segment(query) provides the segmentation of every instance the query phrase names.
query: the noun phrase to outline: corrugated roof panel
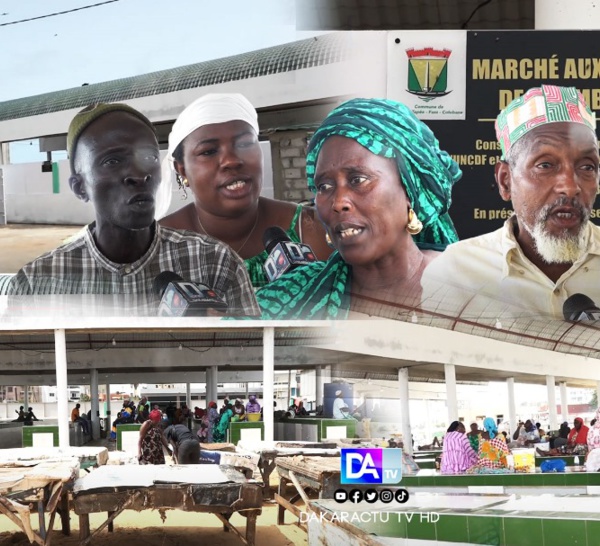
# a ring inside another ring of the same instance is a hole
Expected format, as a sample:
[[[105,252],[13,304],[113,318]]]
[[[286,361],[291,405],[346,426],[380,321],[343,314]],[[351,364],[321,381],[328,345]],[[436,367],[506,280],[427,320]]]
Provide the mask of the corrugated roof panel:
[[[256,51],[137,76],[119,79],[0,103],[0,121],[39,115],[76,108],[81,108],[96,102],[116,102],[228,82],[330,64],[344,59],[348,51],[344,46],[344,37],[338,34],[329,34]]]

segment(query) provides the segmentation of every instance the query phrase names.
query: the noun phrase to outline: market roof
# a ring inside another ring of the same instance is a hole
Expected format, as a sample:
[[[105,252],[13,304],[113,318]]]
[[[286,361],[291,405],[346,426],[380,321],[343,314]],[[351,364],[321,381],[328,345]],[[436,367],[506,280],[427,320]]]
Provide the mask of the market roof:
[[[141,75],[88,85],[29,97],[0,102],[0,121],[22,118],[83,107],[98,102],[116,102],[224,83],[325,65],[341,61],[347,53],[342,35],[336,34],[328,34],[321,36],[227,57]]]

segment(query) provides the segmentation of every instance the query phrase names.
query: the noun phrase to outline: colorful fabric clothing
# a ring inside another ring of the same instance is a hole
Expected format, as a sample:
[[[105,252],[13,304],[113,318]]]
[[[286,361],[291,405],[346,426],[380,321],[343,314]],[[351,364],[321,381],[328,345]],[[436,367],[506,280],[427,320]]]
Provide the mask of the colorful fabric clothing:
[[[264,265],[269,255],[266,250],[259,254],[250,258],[245,259],[244,262],[252,284],[255,288],[259,288],[268,284],[268,280],[265,274]],[[298,225],[301,220],[303,205],[298,205],[292,219],[289,227],[285,232],[293,243],[302,243],[298,232]]]
[[[144,403],[140,402],[137,408],[137,414],[136,421],[140,423],[142,423],[146,420],[148,419],[150,406],[148,402]]]
[[[139,459],[139,464],[165,464],[165,459],[164,455],[161,430],[157,426],[152,426],[142,440],[142,453]]]
[[[288,320],[323,319],[346,319],[350,308],[351,267],[341,257],[338,252],[333,252],[326,262],[316,262],[308,266],[301,267],[281,277],[258,291],[256,295],[261,311],[263,319],[284,319]]]
[[[588,453],[587,458],[585,463],[586,471],[589,472],[600,472],[600,448],[595,448]]]
[[[316,192],[314,178],[318,156],[325,141],[331,136],[341,136],[355,140],[373,154],[395,160],[402,182],[414,211],[423,225],[423,230],[413,238],[420,248],[431,248],[442,251],[448,244],[459,240],[448,213],[451,203],[452,186],[461,178],[462,173],[457,163],[444,151],[439,148],[439,143],[428,126],[418,119],[406,105],[387,99],[351,99],[330,112],[309,142],[306,171],[309,190]]]
[[[225,442],[227,437],[227,431],[234,412],[230,409],[226,409],[223,413],[220,418],[213,430],[213,442],[219,443],[221,442]]]
[[[481,440],[481,434],[479,434],[474,436],[472,435],[467,435],[468,440],[472,449],[477,453],[479,448],[479,444]]]
[[[576,428],[571,429],[570,433],[569,433],[567,441],[568,445],[584,445],[588,443],[588,434],[589,428],[585,425],[581,424],[581,426],[578,431]]]
[[[596,412],[596,421],[594,425],[589,429],[587,437],[587,441],[588,447],[590,451],[594,449],[600,449],[600,407]]]
[[[502,228],[490,233],[461,241],[450,246],[425,269],[421,282],[423,289],[422,305],[424,309],[456,316],[477,296],[488,299],[479,303],[479,307],[487,306],[486,315],[498,317],[523,316],[549,316],[563,321],[563,306],[566,299],[576,293],[585,294],[594,301],[600,301],[600,284],[598,280],[600,269],[600,228],[590,222],[586,230],[586,252],[554,283],[535,265],[524,254],[514,235],[514,219],[508,219]]]
[[[154,280],[162,271],[173,271],[188,281],[197,281],[207,285],[223,297],[228,305],[228,315],[257,315],[259,311],[247,273],[242,261],[229,247],[212,238],[189,231],[179,231],[153,224],[154,238],[147,252],[133,264],[119,264],[108,260],[98,248],[94,240],[95,222],[85,228],[82,236],[41,256],[21,269],[13,280],[11,288],[14,295],[78,295],[68,302],[80,305],[83,312],[90,314],[88,304],[107,302],[98,296],[108,296],[108,312],[126,314],[156,315],[159,299],[153,287]],[[91,299],[87,300],[80,295],[89,295]],[[23,304],[28,304],[28,298],[23,298]],[[63,301],[57,296],[57,304]]]
[[[208,415],[207,430],[206,437],[207,443],[213,443],[213,431],[215,427],[219,420],[219,413],[215,407],[209,407],[207,415]]]
[[[497,117],[495,125],[497,138],[501,146],[503,159],[514,144],[527,133],[538,126],[550,123],[563,122],[579,123],[585,125],[595,132],[596,124],[595,116],[585,102],[583,95],[575,87],[561,87],[550,84],[528,90],[524,95],[515,99],[504,108]]]
[[[507,462],[506,457],[510,452],[504,440],[497,436],[495,438],[490,440],[484,439],[480,443],[478,455],[479,457],[478,466],[482,467],[498,469],[503,468],[507,468]]]
[[[441,465],[441,471],[443,474],[456,473],[462,473],[477,463],[478,459],[478,455],[472,448],[465,434],[457,431],[447,432],[444,438],[443,445],[443,449]]]
[[[246,405],[246,413],[260,413],[261,409],[260,405],[257,401],[255,396],[251,395],[249,398],[249,402]]]

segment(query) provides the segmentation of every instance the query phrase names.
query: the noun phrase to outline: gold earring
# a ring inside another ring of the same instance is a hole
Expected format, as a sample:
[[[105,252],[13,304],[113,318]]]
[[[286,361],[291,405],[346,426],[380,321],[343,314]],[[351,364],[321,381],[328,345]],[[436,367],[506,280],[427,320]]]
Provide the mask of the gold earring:
[[[414,212],[412,208],[409,209],[408,220],[409,220],[406,229],[409,234],[414,236],[421,232],[423,225]]]
[[[332,241],[330,236],[328,232],[326,232],[325,235],[326,242],[329,247],[331,248],[335,248]]]
[[[176,173],[176,179],[178,186],[182,193],[181,194],[181,199],[186,201],[187,197],[187,193],[186,188],[190,186],[189,185],[187,178],[182,177],[180,174]]]

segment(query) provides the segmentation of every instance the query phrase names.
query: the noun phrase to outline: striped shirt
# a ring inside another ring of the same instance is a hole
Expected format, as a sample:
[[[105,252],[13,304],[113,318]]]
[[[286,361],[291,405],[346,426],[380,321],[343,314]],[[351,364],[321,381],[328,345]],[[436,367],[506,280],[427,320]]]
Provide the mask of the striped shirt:
[[[242,259],[227,246],[212,238],[192,232],[176,230],[153,224],[154,235],[151,245],[144,255],[132,263],[123,264],[112,262],[101,253],[94,240],[95,222],[85,228],[79,237],[41,256],[21,269],[13,280],[11,288],[11,307],[41,309],[45,306],[54,311],[60,308],[67,310],[78,306],[86,315],[107,314],[131,314],[155,317],[160,299],[153,289],[153,281],[162,271],[171,271],[179,275],[186,281],[202,283],[211,288],[228,303],[227,314],[235,316],[256,316],[260,313],[248,275]],[[33,301],[27,296],[36,296]]]
[[[463,473],[477,463],[478,459],[478,455],[472,448],[466,434],[456,431],[451,432],[447,432],[443,441],[443,449],[441,467],[442,474],[459,473]]]

